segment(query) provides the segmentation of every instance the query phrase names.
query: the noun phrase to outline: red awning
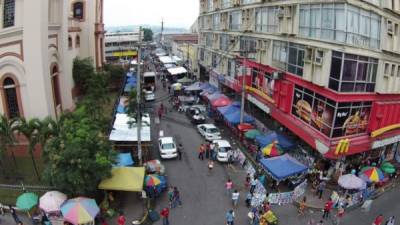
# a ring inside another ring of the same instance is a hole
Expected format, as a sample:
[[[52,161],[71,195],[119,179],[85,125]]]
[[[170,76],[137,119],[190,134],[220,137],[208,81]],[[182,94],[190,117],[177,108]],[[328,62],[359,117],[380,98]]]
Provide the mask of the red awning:
[[[240,124],[237,126],[239,131],[246,131],[254,128],[254,126],[250,124],[246,123],[241,123],[243,124]]]
[[[232,102],[228,97],[222,96],[221,97],[216,99],[212,101],[211,100],[211,105],[214,107],[221,107],[226,106],[231,104]]]

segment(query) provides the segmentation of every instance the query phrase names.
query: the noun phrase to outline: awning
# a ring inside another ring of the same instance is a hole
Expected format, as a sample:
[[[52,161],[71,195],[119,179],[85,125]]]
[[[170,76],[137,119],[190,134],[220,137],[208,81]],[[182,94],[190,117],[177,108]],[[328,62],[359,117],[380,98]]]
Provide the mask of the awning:
[[[126,191],[139,192],[143,190],[143,185],[145,173],[145,167],[115,167],[117,168],[112,168],[111,172],[112,176],[109,178],[104,180],[99,184],[98,188],[103,190]]]
[[[187,73],[187,70],[183,67],[176,67],[174,68],[169,68],[168,71],[170,75],[175,75],[180,74]]]
[[[273,132],[262,136],[258,136],[257,135],[256,140],[259,144],[262,147],[266,146],[270,144],[274,141],[277,141],[279,146],[284,149],[287,150],[295,147],[296,146],[294,142],[285,136],[281,134],[275,133],[277,132]]]
[[[211,101],[211,105],[214,107],[220,107],[230,105],[232,102],[229,98],[224,95],[218,98]]]
[[[195,82],[197,83],[192,84],[184,89],[187,91],[197,91],[202,90],[200,87],[201,83],[199,82]]]
[[[292,176],[300,174],[306,172],[308,169],[308,167],[304,165],[292,157],[287,154],[284,155],[270,158],[264,158],[260,160],[260,163],[263,167],[275,180],[280,181],[284,180]]]
[[[221,97],[228,98],[223,94],[222,94],[219,92],[215,92],[215,93],[207,95],[205,97],[208,101],[212,101]]]
[[[240,102],[238,106],[237,103],[237,102],[232,103],[231,105],[220,107],[217,108],[217,111],[223,115],[226,115],[234,112],[235,111],[240,110]]]
[[[115,117],[115,122],[114,120],[113,128],[110,134],[109,140],[114,141],[133,141],[131,142],[137,141],[137,128],[135,124],[134,123],[132,127],[129,126],[128,122],[131,121],[135,121],[135,119],[130,117],[126,114],[121,113],[117,113]],[[141,140],[144,141],[150,141],[151,139],[150,128],[150,122],[147,116],[143,116],[142,119],[141,136]]]
[[[236,125],[240,123],[240,120],[241,114],[240,110],[236,110],[232,112],[232,113],[224,115],[225,120],[231,124]],[[243,121],[245,123],[253,123],[255,121],[254,118],[245,113],[244,112]]]

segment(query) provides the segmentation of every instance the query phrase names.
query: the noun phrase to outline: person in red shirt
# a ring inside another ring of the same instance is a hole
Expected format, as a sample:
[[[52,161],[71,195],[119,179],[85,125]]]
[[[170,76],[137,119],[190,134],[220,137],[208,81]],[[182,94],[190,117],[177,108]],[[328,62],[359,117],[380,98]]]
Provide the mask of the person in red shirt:
[[[163,219],[163,225],[169,225],[169,219],[168,221],[169,215],[169,211],[168,207],[165,207],[161,212],[160,214]]]
[[[334,203],[333,202],[330,198],[325,204],[324,208],[324,212],[322,217],[323,219],[327,219],[330,215],[330,210],[331,212]]]
[[[384,219],[382,214],[380,214],[380,215],[376,217],[373,223],[373,225],[381,225]]]
[[[120,212],[120,214],[117,220],[118,225],[125,225],[126,221],[126,219],[124,215],[123,216],[123,212]]]

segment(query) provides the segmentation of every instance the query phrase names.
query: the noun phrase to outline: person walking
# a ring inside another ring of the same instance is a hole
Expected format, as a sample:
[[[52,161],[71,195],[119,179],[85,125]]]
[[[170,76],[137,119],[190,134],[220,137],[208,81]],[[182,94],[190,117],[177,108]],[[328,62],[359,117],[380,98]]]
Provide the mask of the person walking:
[[[322,218],[325,219],[329,218],[330,214],[330,212],[332,209],[334,203],[333,202],[330,198],[325,204],[324,207],[323,214]]]
[[[237,205],[238,205],[240,193],[239,194],[238,190],[234,190],[234,192],[232,194],[232,203],[235,208]]]
[[[169,225],[169,211],[168,207],[166,207],[160,212],[161,218],[162,216],[163,225]]]
[[[391,216],[388,220],[385,225],[395,225],[395,217],[393,216]]]
[[[305,195],[300,203],[299,202],[298,216],[302,216],[304,215],[304,211],[306,206],[306,198]]]
[[[211,176],[212,172],[214,166],[214,162],[210,159],[208,162],[208,172]]]
[[[16,224],[22,223],[21,222],[21,221],[18,216],[17,217],[16,211],[10,204],[9,206],[10,212]]]
[[[168,196],[169,204],[169,208],[172,208],[174,199],[174,191],[173,187],[169,187],[167,194]]]
[[[245,180],[245,187],[248,188],[250,187],[251,176],[250,173],[247,173]]]
[[[174,198],[173,205],[174,209],[176,206],[177,205],[179,205],[180,208],[182,205],[181,199],[180,197],[180,193],[177,187],[174,187],[173,194],[173,200]]]
[[[211,160],[215,160],[214,157],[215,145],[216,144],[212,143],[210,145],[210,158]]]
[[[122,211],[119,213],[119,216],[117,220],[117,224],[120,225],[125,225],[126,221],[126,217],[124,215]]]
[[[342,219],[344,215],[345,210],[344,209],[342,206],[342,205],[339,204],[338,210],[336,216],[336,225],[340,225]]]
[[[205,145],[205,156],[208,160],[210,157],[210,150],[211,146],[210,142],[207,142]]]
[[[254,193],[258,180],[258,179],[256,176],[251,182],[250,193]]]
[[[231,209],[226,213],[226,217],[227,225],[234,225],[234,221],[235,215],[233,209]]]
[[[226,194],[230,195],[233,187],[233,183],[229,178],[228,180],[225,184]]]
[[[245,202],[247,207],[249,208],[251,206],[251,202],[253,197],[253,194],[249,192],[250,193],[247,193]]]
[[[373,225],[382,225],[384,218],[382,214],[378,215],[375,219],[373,223]]]
[[[201,144],[198,151],[199,151],[198,158],[202,160],[204,160],[204,154],[205,148],[204,144]]]
[[[178,145],[177,152],[179,161],[180,160],[182,160],[182,157],[183,147],[181,143]]]
[[[320,200],[321,198],[322,200],[323,193],[325,189],[326,185],[326,183],[324,180],[322,181],[318,184],[317,190],[317,194]]]

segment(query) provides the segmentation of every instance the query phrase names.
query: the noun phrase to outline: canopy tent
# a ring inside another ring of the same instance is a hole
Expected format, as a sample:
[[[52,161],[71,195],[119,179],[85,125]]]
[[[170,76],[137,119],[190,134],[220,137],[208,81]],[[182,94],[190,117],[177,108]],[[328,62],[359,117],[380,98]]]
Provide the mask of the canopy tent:
[[[228,98],[223,94],[222,94],[219,92],[215,92],[214,94],[206,95],[205,97],[208,101],[212,101],[221,97],[225,97]]]
[[[217,111],[223,115],[229,114],[239,109],[240,107],[240,103],[235,101],[231,104],[227,106],[219,107],[218,106]]]
[[[220,107],[230,105],[232,102],[229,98],[224,95],[218,98],[211,101],[211,105],[214,107]]]
[[[201,95],[212,94],[218,92],[218,89],[215,87],[211,85],[211,86],[208,87],[204,89],[203,90],[200,94]]]
[[[160,62],[164,64],[169,64],[177,62],[171,57],[169,56],[162,56],[160,57],[159,58]]]
[[[201,83],[200,82],[196,82],[192,84],[191,85],[186,87],[185,90],[186,91],[197,91],[202,90],[200,87]],[[179,80],[178,81],[179,83]]]
[[[137,141],[137,128],[135,124],[131,126],[127,123],[131,121],[135,122],[134,118],[130,118],[127,114],[119,113],[117,113],[115,117],[115,122],[114,120],[113,128],[110,134],[109,140],[114,141]],[[151,140],[150,129],[150,122],[148,116],[143,115],[142,119],[141,136],[141,140],[144,141],[149,141]]]
[[[247,132],[248,131],[252,129],[254,129],[254,125],[247,123],[242,123],[237,126],[237,127],[239,131]]]
[[[240,110],[235,110],[235,111],[229,114],[225,114],[224,116],[225,120],[231,124],[236,125],[240,123],[240,120],[241,114]],[[248,123],[253,123],[255,121],[254,118],[245,113],[244,112],[243,121],[243,122]]]
[[[170,68],[167,70],[170,75],[176,75],[180,74],[187,73],[187,70],[183,67],[176,67],[174,68]]]
[[[204,90],[210,87],[211,86],[213,86],[207,82],[204,82],[206,83],[202,83],[200,86],[200,89],[203,90]]]
[[[265,135],[257,136],[255,137],[257,143],[262,147],[263,147],[270,144],[274,141],[277,141],[279,146],[283,149],[287,150],[295,147],[295,143],[291,140],[285,136],[281,134],[279,134],[275,132],[271,132],[271,133]]]
[[[143,190],[143,185],[145,174],[145,167],[116,167],[111,170],[112,177],[104,180],[99,184],[98,188],[104,190],[127,191],[139,192]]]
[[[184,61],[180,58],[181,57],[176,56],[172,56],[172,59],[176,62]]]
[[[280,181],[284,180],[292,176],[300,174],[306,172],[308,169],[308,167],[304,165],[292,157],[287,154],[283,154],[285,155],[269,158],[264,158],[259,161],[262,166],[275,180]]]
[[[186,84],[193,82],[193,80],[189,78],[185,77],[181,79],[176,80],[178,81],[177,82],[181,83]]]
[[[114,166],[117,167],[121,167],[132,166],[134,164],[134,160],[133,162],[131,153],[119,153],[116,161],[118,163]]]
[[[244,134],[246,138],[250,139],[254,139],[258,136],[262,135],[261,131],[260,131],[256,129],[252,129],[250,130],[249,130]]]

